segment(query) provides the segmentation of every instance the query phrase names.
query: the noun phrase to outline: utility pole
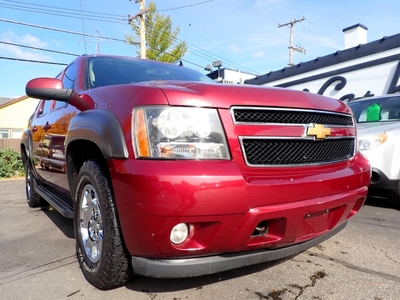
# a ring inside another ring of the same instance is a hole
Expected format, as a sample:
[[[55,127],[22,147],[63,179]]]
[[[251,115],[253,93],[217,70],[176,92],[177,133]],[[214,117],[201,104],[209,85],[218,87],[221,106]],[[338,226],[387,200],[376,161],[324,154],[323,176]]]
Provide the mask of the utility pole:
[[[296,51],[301,53],[305,53],[306,51],[306,50],[300,47],[294,47],[293,44],[293,38],[294,24],[305,20],[304,16],[303,18],[296,20],[291,20],[290,22],[283,24],[279,24],[278,26],[279,28],[285,26],[290,26],[290,46],[288,47],[289,49],[289,66],[293,66],[293,53]]]
[[[99,54],[100,54],[100,47],[98,38],[96,38],[96,53]],[[93,23],[92,24],[96,31],[97,32],[98,36],[102,37],[101,33],[100,33]]]
[[[129,16],[128,14],[128,19],[129,23],[135,18],[139,17],[140,18],[139,22],[140,28],[139,34],[140,32],[140,58],[145,59],[146,59],[146,45],[145,18],[145,14],[149,10],[145,8],[145,0],[135,0],[135,4],[139,2],[140,6],[140,10],[139,13],[138,13],[133,16]]]
[[[142,59],[146,59],[146,50],[145,23],[145,12],[146,14],[145,7],[145,0],[140,0],[136,0],[136,4],[139,1],[140,5],[140,56]]]

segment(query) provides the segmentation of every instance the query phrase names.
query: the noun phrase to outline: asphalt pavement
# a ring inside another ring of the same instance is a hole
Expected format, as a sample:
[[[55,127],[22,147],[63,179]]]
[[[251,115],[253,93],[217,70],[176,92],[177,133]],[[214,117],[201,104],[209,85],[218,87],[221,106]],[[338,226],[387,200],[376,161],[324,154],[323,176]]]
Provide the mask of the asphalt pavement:
[[[175,300],[184,299],[230,299],[269,299],[273,300],[300,299],[315,299],[340,300],[345,299],[400,300],[400,211],[384,204],[383,200],[379,198],[370,199],[343,231],[325,242],[298,255],[284,260],[196,278],[167,280],[138,277],[125,286],[111,291],[99,291],[84,280],[75,256],[75,245],[72,220],[66,219],[55,211],[28,207],[26,202],[24,180],[0,180],[0,299],[39,299],[43,300],[66,299],[152,299],[156,300],[163,299]]]

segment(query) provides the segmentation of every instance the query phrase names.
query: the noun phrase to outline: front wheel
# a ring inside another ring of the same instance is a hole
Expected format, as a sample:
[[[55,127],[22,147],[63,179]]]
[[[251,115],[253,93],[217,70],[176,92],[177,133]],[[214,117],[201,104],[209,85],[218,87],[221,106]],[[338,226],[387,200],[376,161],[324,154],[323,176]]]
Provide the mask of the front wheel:
[[[128,254],[123,242],[122,236],[118,220],[115,202],[110,183],[106,175],[98,163],[90,160],[84,163],[78,175],[78,183],[75,196],[74,225],[78,260],[83,273],[86,279],[93,285],[99,289],[104,290],[115,288],[126,284],[129,280],[131,271]]]

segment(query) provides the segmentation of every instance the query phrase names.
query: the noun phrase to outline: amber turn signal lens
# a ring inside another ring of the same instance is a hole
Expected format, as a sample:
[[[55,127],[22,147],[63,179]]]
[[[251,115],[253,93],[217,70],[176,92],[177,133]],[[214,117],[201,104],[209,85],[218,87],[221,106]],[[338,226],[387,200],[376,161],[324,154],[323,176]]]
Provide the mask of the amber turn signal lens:
[[[143,109],[139,109],[136,111],[135,122],[135,134],[137,145],[138,155],[141,157],[150,157],[150,153],[148,141],[147,130],[146,122],[145,113]]]

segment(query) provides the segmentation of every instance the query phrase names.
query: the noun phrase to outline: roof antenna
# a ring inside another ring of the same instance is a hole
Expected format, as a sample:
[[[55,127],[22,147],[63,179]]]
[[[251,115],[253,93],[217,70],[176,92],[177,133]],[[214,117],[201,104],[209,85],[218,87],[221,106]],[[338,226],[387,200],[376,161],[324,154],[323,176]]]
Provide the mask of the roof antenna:
[[[84,42],[85,50],[85,54],[87,54],[86,39],[85,29],[84,24],[83,12],[82,7],[82,0],[80,0],[81,16],[83,30]]]

